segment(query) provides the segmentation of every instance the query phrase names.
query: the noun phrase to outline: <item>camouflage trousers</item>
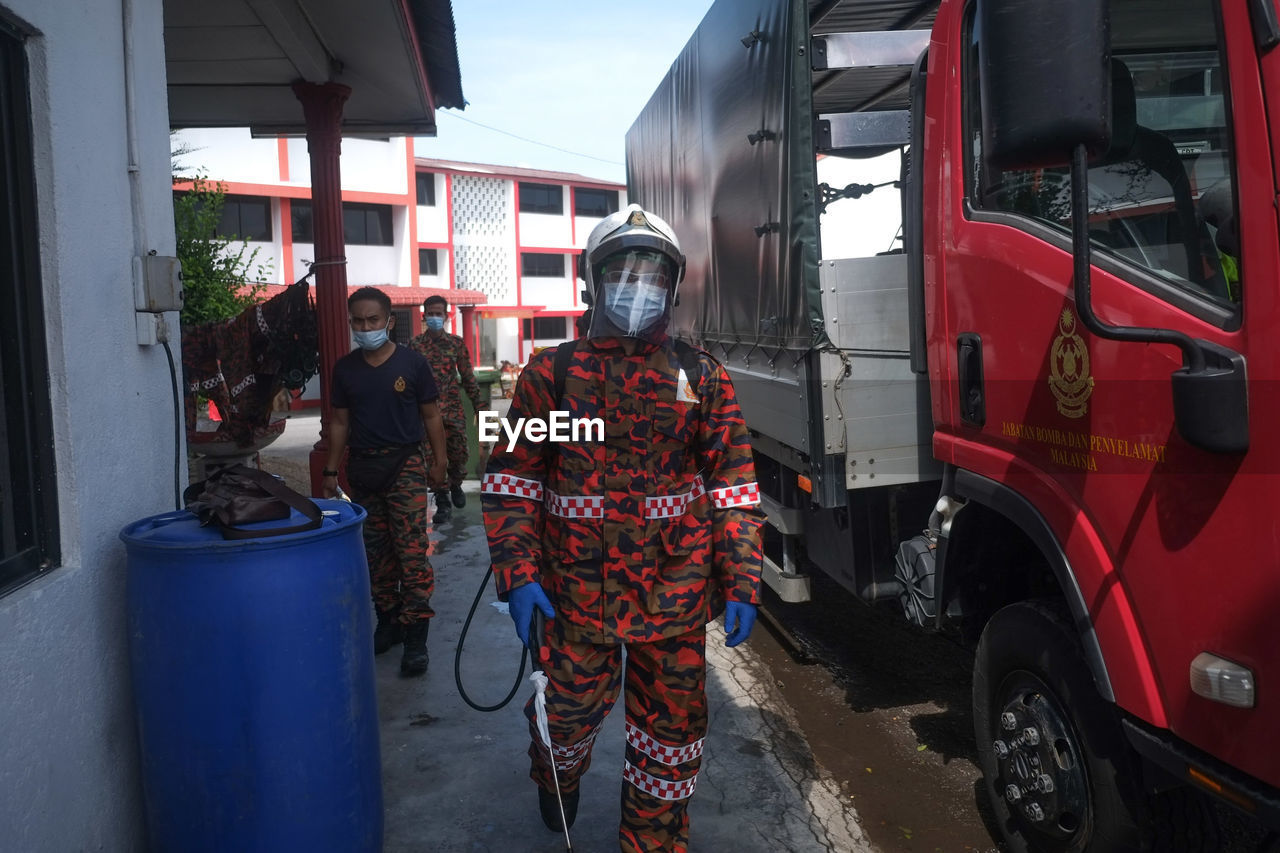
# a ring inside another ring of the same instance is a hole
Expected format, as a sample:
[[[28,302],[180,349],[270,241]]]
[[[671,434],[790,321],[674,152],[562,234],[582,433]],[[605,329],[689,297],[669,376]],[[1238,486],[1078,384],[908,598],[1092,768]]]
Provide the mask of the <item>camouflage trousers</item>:
[[[383,492],[362,494],[353,488],[352,499],[363,507],[368,514],[363,527],[363,537],[370,574],[372,598],[376,609],[383,613],[399,612],[401,622],[411,623],[434,617],[430,602],[434,587],[434,572],[429,559],[428,492],[426,485],[427,472],[423,455],[415,452],[406,462],[390,488]]]
[[[623,853],[685,852],[688,848],[688,804],[696,782],[709,718],[705,694],[705,627],[659,642],[625,645],[625,697],[626,745],[621,796],[620,848]],[[561,792],[575,791],[590,764],[593,741],[617,698],[623,679],[623,646],[563,642],[549,630],[545,641],[551,656],[544,669],[549,681],[546,696],[548,722]],[[531,728],[531,777],[543,790],[555,791],[547,751],[536,731],[533,699],[524,707]]]
[[[455,421],[446,419],[444,423],[446,448],[448,487],[460,486],[466,477],[465,468],[468,456],[466,425],[465,419]],[[424,446],[428,469],[434,458],[434,454],[428,442]]]

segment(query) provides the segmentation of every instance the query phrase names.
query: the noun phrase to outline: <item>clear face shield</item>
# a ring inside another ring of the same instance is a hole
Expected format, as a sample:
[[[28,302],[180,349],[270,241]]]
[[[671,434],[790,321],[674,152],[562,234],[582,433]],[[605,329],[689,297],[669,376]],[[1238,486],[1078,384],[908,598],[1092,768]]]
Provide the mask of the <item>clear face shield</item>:
[[[612,254],[598,265],[595,278],[598,283],[587,337],[629,337],[656,342],[664,335],[669,315],[672,287],[675,283],[673,264],[663,253],[652,250],[634,249]]]

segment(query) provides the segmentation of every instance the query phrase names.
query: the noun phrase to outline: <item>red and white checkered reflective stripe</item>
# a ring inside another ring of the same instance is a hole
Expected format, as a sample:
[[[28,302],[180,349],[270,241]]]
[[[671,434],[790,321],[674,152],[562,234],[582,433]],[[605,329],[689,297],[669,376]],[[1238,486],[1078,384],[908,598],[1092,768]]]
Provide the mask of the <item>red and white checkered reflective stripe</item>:
[[[604,519],[604,498],[599,496],[568,496],[560,495],[547,488],[544,505],[551,514],[561,517],[575,519]]]
[[[696,786],[697,774],[685,780],[675,781],[660,779],[647,773],[628,762],[625,762],[623,778],[642,791],[664,800],[673,801],[685,799],[692,795]]]
[[[668,766],[674,766],[685,763],[701,756],[703,750],[704,738],[682,747],[674,747],[663,744],[647,733],[642,731],[629,722],[626,725],[626,737],[629,744],[650,757]]]
[[[679,517],[685,513],[689,504],[706,494],[706,488],[700,475],[695,478],[693,487],[690,491],[679,495],[649,497],[645,498],[645,518],[650,519],[675,518]]]
[[[712,490],[710,494],[716,508],[721,509],[758,505],[760,501],[759,488],[758,483],[752,482],[734,486]]]
[[[538,501],[543,499],[543,486],[541,482],[503,474],[485,474],[482,480],[481,493],[486,494],[504,495]]]
[[[599,731],[599,726],[572,746],[564,747],[553,744],[552,751],[555,757],[555,763],[558,771],[565,771],[573,769],[583,760],[589,751]]]

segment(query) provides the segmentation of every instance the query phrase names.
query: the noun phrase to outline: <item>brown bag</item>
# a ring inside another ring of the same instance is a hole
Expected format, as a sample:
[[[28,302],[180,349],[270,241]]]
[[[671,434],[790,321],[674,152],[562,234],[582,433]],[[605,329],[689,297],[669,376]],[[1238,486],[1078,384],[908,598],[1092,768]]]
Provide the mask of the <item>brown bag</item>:
[[[218,471],[206,480],[192,484],[184,491],[183,498],[187,509],[199,517],[203,525],[215,524],[227,539],[259,538],[284,535],[319,528],[322,522],[322,512],[313,501],[291,489],[272,474],[238,464]],[[296,509],[309,519],[306,523],[291,526],[248,530],[239,525],[286,519],[291,516],[291,508]]]

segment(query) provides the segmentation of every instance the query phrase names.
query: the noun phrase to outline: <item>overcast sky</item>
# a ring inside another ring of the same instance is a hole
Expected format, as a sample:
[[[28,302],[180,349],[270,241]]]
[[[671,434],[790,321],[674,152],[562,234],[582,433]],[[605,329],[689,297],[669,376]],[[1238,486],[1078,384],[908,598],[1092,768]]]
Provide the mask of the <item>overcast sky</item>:
[[[417,156],[574,172],[603,180],[625,181],[624,140],[626,132],[710,6],[712,0],[655,0],[642,4],[585,3],[566,0],[497,0],[490,2],[459,0],[453,3],[463,93],[469,105],[462,111],[441,109],[437,114],[438,137],[415,140]],[[498,130],[576,153],[572,154],[513,138]]]

